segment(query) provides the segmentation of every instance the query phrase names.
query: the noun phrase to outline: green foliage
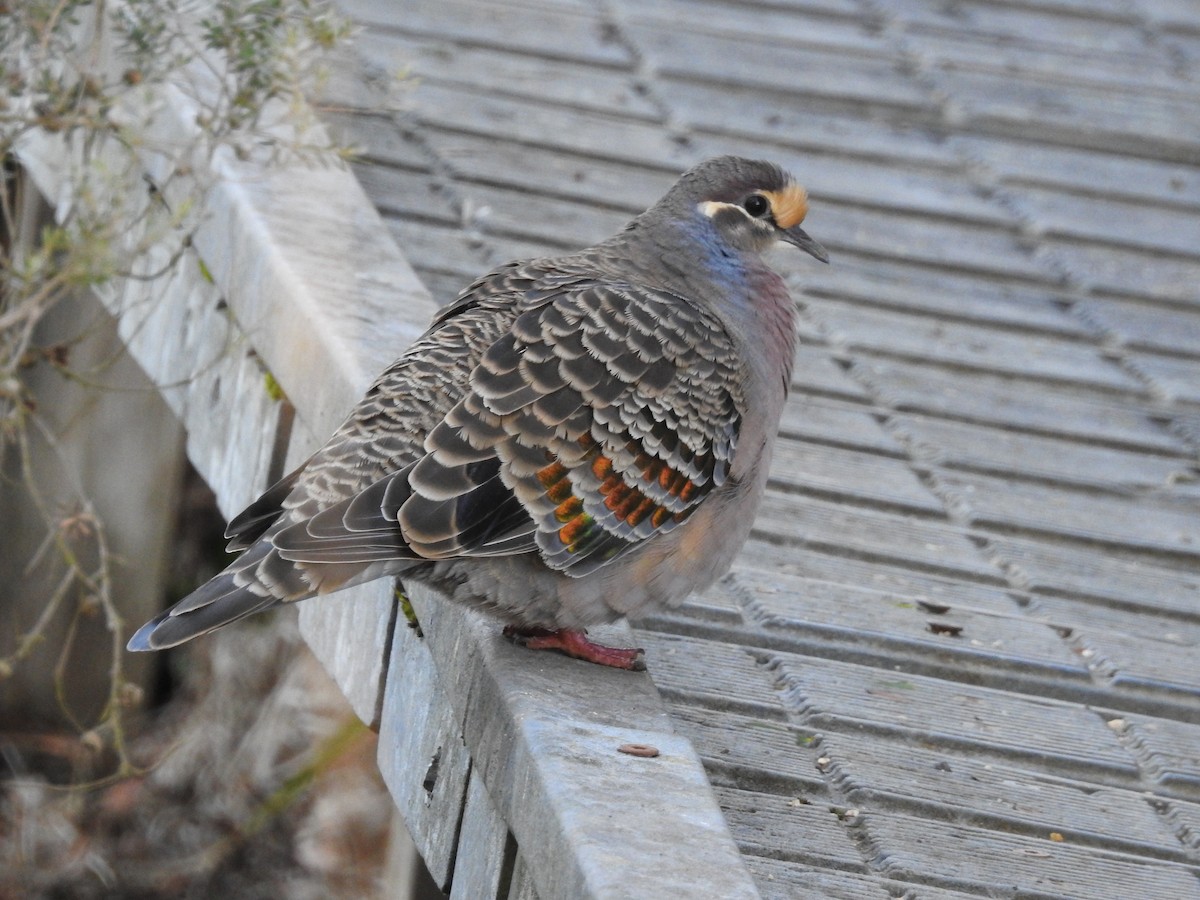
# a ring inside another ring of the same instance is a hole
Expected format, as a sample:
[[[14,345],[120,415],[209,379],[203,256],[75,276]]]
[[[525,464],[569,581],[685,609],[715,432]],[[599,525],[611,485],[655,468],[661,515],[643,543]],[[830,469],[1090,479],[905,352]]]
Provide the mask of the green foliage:
[[[272,401],[277,402],[285,400],[286,396],[282,387],[274,376],[269,370],[264,373],[264,384],[268,395]]]
[[[408,627],[416,631],[419,636],[422,634],[420,625],[414,608],[411,601],[403,591],[401,587],[398,586],[395,591],[395,597],[399,603],[399,608],[407,623]]]

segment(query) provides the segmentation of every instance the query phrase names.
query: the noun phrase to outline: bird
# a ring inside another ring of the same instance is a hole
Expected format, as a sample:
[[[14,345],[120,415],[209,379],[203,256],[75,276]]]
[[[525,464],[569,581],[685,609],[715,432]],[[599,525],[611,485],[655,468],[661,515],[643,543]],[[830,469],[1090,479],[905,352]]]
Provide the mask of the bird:
[[[828,253],[800,227],[809,209],[806,189],[781,167],[770,162],[722,155],[684,172],[662,198],[612,237],[577,253],[507,263],[478,279],[436,314],[427,331],[381,374],[326,444],[237,515],[227,527],[228,550],[242,552],[225,570],[140,628],[127,644],[135,652],[171,647],[260,611],[382,577],[421,581],[500,620],[513,642],[620,669],[645,669],[643,650],[605,646],[587,638],[588,627],[677,605],[726,573],[747,537],[766,484],[775,437],[791,379],[796,343],[795,305],[783,280],[763,256],[781,242],[828,263]]]

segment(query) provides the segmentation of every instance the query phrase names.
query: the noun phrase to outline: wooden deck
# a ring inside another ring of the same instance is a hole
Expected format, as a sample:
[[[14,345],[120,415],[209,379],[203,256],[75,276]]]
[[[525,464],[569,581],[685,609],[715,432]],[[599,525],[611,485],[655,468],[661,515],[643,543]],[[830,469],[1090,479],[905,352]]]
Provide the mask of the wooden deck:
[[[295,463],[327,435],[369,381],[463,285],[492,264],[592,243],[653,202],[686,166],[727,151],[778,160],[807,182],[813,202],[806,228],[832,251],[832,266],[779,255],[803,314],[795,379],[768,496],[732,575],[679,610],[606,632],[648,648],[649,675],[611,672],[510,646],[492,623],[415,588],[410,596],[422,632],[411,629],[384,583],[302,605],[301,629],[361,717],[380,729],[380,769],[431,873],[455,900],[604,898],[1200,898],[1200,10],[1173,0],[974,2],[586,0],[338,0],[364,31],[327,86],[328,124],[365,150],[354,172],[295,168],[262,177],[225,158],[211,213],[171,282],[105,292],[124,341],[186,427],[189,456],[231,515],[262,488],[283,447]],[[53,152],[29,151],[30,174],[55,199]],[[295,418],[263,385],[264,367],[290,399]],[[657,746],[653,760],[617,752],[627,742]],[[168,130],[192,127],[184,104]]]
[[[1200,12],[1174,2],[788,2],[395,2],[341,0],[363,27],[358,58],[331,87],[330,103],[363,108],[399,69],[415,77],[390,92],[396,115],[331,114],[330,120],[366,150],[356,173],[421,279],[441,303],[490,264],[592,243],[653,201],[683,167],[724,151],[775,159],[802,177],[813,196],[808,228],[834,255],[829,268],[780,254],[804,314],[803,343],[769,497],[735,573],[677,613],[635,623],[674,728],[695,745],[749,872],[763,897],[1200,897],[1200,493],[1196,486],[1200,404]]]

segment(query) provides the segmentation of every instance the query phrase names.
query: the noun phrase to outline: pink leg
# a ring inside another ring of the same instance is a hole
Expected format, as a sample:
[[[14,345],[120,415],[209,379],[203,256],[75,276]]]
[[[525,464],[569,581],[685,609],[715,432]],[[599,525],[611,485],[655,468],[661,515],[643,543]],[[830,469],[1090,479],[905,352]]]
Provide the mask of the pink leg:
[[[503,634],[529,649],[536,650],[557,650],[569,656],[601,665],[627,670],[642,671],[646,669],[643,649],[627,649],[607,647],[589,640],[584,630],[570,629],[549,629],[538,627],[524,627],[509,625],[504,628]]]

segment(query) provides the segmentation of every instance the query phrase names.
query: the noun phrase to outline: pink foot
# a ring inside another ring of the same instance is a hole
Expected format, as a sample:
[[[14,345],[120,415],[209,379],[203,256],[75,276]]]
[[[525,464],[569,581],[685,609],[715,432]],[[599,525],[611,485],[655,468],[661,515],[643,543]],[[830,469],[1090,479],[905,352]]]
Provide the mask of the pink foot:
[[[504,628],[503,634],[526,648],[534,650],[558,650],[566,655],[600,665],[626,670],[645,671],[644,651],[639,648],[634,649],[612,648],[594,642],[588,639],[585,631],[574,629],[548,629],[540,627],[524,627],[509,625]]]

